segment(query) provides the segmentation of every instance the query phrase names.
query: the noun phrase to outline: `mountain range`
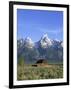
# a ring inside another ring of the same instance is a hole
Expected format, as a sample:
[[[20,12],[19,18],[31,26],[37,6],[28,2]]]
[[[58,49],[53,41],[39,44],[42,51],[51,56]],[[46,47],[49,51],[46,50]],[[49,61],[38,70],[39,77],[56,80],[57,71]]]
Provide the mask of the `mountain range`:
[[[24,62],[27,64],[32,64],[37,62],[35,61],[38,61],[40,59],[45,59],[50,63],[59,63],[63,62],[63,41],[59,40],[53,40],[49,38],[47,34],[44,35],[40,38],[41,39],[36,42],[33,42],[31,38],[30,37],[24,38],[26,39],[21,39],[17,40],[17,56],[18,60],[20,57],[24,58]]]

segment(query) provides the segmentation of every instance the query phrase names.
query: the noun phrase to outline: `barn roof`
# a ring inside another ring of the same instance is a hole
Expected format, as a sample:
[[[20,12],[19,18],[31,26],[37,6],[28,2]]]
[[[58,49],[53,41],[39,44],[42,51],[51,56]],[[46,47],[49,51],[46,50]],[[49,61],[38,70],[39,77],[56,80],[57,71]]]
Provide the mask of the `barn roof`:
[[[39,60],[35,63],[47,63],[47,60],[45,59],[37,59]]]

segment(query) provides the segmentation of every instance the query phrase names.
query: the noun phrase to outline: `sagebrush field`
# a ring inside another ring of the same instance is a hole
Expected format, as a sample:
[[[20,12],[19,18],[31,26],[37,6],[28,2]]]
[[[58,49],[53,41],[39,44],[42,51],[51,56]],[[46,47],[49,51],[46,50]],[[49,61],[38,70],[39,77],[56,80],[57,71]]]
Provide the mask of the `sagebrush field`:
[[[46,79],[50,79],[63,78],[63,65],[61,64],[49,64],[51,65],[43,66],[37,66],[37,67],[30,65],[23,65],[25,66],[21,65],[18,65],[17,68],[17,80],[33,80]]]

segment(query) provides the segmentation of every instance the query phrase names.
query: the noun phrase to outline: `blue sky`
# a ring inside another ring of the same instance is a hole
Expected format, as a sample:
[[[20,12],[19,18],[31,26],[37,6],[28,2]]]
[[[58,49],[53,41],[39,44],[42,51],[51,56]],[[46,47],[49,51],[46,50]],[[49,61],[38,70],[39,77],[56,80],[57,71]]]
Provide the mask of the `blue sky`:
[[[49,38],[54,39],[63,40],[63,12],[61,11],[51,11],[47,10],[49,11],[43,10],[35,10],[21,9],[17,9],[17,37],[18,39],[23,38],[24,39],[29,36],[34,42],[38,41],[41,37],[42,35],[47,34]]]

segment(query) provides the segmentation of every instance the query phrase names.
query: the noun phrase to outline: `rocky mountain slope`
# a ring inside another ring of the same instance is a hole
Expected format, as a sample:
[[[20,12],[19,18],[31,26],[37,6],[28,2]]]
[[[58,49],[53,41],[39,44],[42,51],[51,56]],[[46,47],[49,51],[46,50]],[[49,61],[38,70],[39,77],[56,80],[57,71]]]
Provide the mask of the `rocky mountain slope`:
[[[31,38],[29,37],[28,37],[24,39],[17,40],[17,56],[19,60],[19,57],[23,57],[25,61],[25,63],[30,64],[28,63],[32,64],[36,62],[38,60],[42,58],[48,60],[48,62],[54,63],[58,63],[63,61],[63,42],[58,40],[51,40],[48,36],[46,33],[45,36],[44,34],[38,42],[33,42]]]

